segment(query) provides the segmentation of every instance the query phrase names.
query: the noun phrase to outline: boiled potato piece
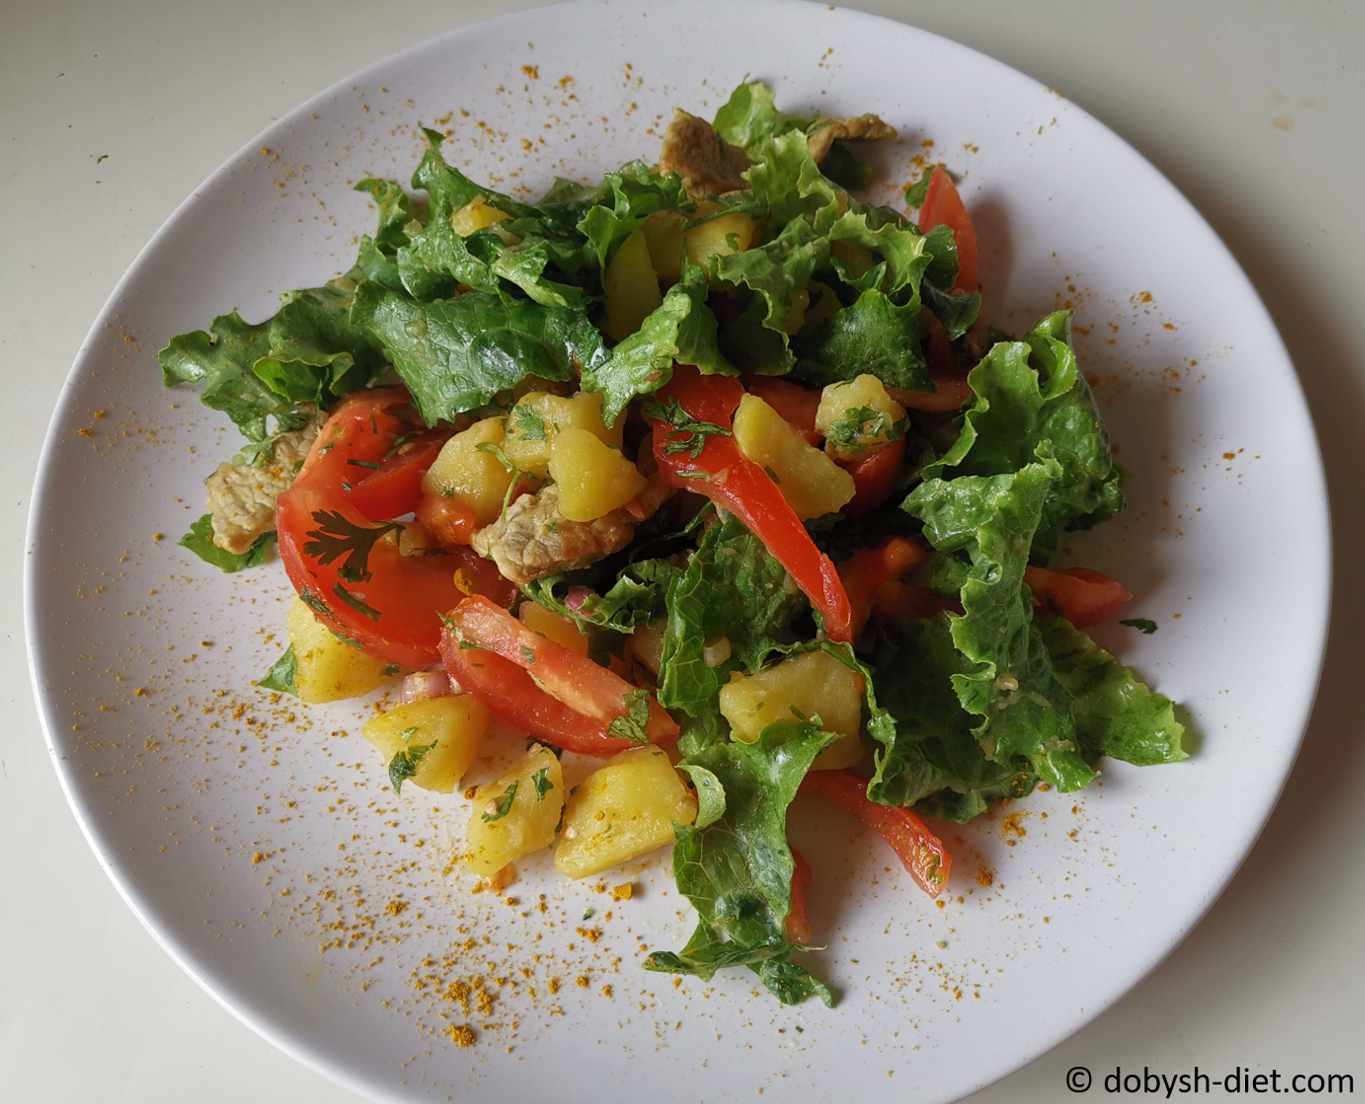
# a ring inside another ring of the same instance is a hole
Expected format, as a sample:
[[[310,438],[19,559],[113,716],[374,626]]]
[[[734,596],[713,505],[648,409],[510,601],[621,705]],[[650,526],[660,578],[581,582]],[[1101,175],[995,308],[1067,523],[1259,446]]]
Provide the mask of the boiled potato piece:
[[[756,395],[745,394],[734,417],[733,432],[737,447],[747,458],[768,470],[775,478],[784,497],[799,517],[804,519],[836,512],[852,498],[855,490],[853,478],[822,452],[808,443],[774,408]]]
[[[561,429],[573,426],[589,431],[607,444],[619,448],[622,443],[624,420],[618,418],[614,427],[606,427],[602,417],[602,393],[579,392],[570,397],[535,391],[524,395],[513,407],[508,418],[503,446],[509,459],[519,470],[541,476],[547,473],[552,440]]]
[[[824,730],[841,735],[841,739],[826,749],[815,762],[814,769],[833,769],[853,765],[861,756],[860,732],[863,691],[861,676],[826,652],[811,652],[789,658],[752,676],[737,674],[719,692],[720,711],[730,725],[732,738],[747,743],[757,741],[763,730],[775,723],[818,717]]]
[[[490,710],[480,701],[467,693],[417,701],[396,707],[370,719],[363,727],[363,735],[381,754],[387,766],[402,752],[415,766],[415,772],[406,780],[419,787],[443,793],[451,792],[477,757],[490,723]]]
[[[467,847],[466,864],[483,877],[492,877],[505,865],[552,844],[564,805],[565,795],[562,768],[554,753],[542,745],[533,745],[524,758],[495,782],[477,788],[466,836]]]
[[[480,525],[487,525],[499,516],[504,498],[513,477],[495,454],[480,445],[501,447],[505,437],[505,418],[491,417],[477,422],[450,438],[424,476],[422,482],[423,491],[428,494],[460,498],[472,508]]]
[[[604,330],[613,341],[619,341],[638,330],[643,319],[662,303],[658,278],[652,264],[647,241],[642,230],[637,229],[627,237],[609,263],[603,277],[606,317]]]
[[[563,833],[555,853],[555,867],[573,879],[591,875],[674,841],[674,824],[690,825],[697,815],[696,799],[675,770],[666,752],[656,747],[640,747],[620,753],[581,782],[569,800]]]
[[[569,427],[559,431],[552,444],[548,473],[559,489],[559,512],[566,519],[578,522],[592,521],[628,503],[645,489],[647,481],[634,464],[624,457],[620,451],[606,444],[593,434],[577,427]]]
[[[379,687],[385,681],[387,664],[342,641],[318,619],[303,601],[296,597],[290,607],[287,617],[287,631],[296,661],[295,684],[299,698],[307,704],[316,704],[364,695]]]
[[[707,220],[686,230],[684,234],[684,247],[688,258],[709,272],[711,259],[744,251],[755,246],[759,236],[758,223],[750,216],[741,212],[733,212]]]
[[[534,632],[581,655],[588,655],[590,640],[571,619],[546,608],[533,601],[527,600],[522,603],[519,612],[520,620]]]
[[[904,433],[906,412],[904,407],[891,396],[880,379],[870,374],[861,374],[851,381],[829,384],[822,391],[816,418],[816,428],[825,438],[825,450],[836,459],[851,459],[896,439]]]
[[[678,211],[661,211],[647,217],[642,227],[648,247],[652,265],[659,279],[665,284],[677,283],[681,276],[681,259],[683,254],[685,217]]]
[[[476,232],[487,228],[497,223],[512,218],[509,214],[490,205],[482,196],[475,198],[452,214],[450,221],[452,229],[463,238]]]

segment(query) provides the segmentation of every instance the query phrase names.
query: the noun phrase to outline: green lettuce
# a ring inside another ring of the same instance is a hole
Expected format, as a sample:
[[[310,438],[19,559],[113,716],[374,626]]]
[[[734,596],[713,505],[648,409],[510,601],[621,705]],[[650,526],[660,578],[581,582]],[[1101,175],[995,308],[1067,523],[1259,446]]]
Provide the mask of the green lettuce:
[[[593,593],[577,608],[567,605],[560,591],[572,585],[571,577],[563,575],[546,576],[524,585],[521,590],[527,597],[553,611],[571,619],[582,629],[600,628],[627,635],[664,612],[664,595],[669,582],[680,570],[666,560],[646,560],[624,567],[611,586],[601,594]]]
[[[790,905],[794,861],[787,840],[787,810],[814,758],[835,738],[813,725],[792,723],[771,726],[752,744],[718,740],[687,760],[687,765],[706,769],[724,790],[724,813],[704,827],[679,827],[672,863],[677,884],[698,911],[698,926],[680,952],[655,952],[645,961],[648,969],[710,978],[718,968],[747,964],[783,1004],[795,1004],[813,995],[832,1005],[831,990],[789,959],[795,947],[786,938],[784,927]],[[716,811],[713,799],[707,811]]]
[[[771,89],[761,81],[748,81],[737,86],[725,104],[717,111],[712,123],[713,127],[724,141],[744,149],[752,155],[758,155],[767,140],[790,130],[804,131],[812,120],[789,115],[777,109]]]
[[[190,530],[176,543],[192,552],[202,560],[226,573],[234,573],[243,569],[268,562],[275,542],[275,535],[272,531],[259,537],[245,553],[237,554],[220,548],[214,541],[210,514],[204,514],[191,525]]]
[[[690,204],[680,178],[675,174],[666,174],[636,161],[606,175],[595,202],[588,206],[576,223],[577,230],[587,239],[599,267],[604,270],[616,247],[652,214],[661,211],[687,209]]]
[[[898,306],[881,290],[870,288],[862,293],[852,304],[837,311],[821,328],[798,343],[795,377],[812,387],[823,387],[830,383],[850,380],[863,373],[873,374],[889,387],[925,391],[933,389],[922,347],[918,311],[914,305]]]

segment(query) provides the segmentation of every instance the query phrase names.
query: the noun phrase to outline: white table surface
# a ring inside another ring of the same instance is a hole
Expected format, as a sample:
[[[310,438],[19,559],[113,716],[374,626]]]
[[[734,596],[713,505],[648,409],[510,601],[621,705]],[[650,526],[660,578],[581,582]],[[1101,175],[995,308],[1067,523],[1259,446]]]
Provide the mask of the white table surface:
[[[21,616],[20,559],[34,465],[53,402],[87,327],[126,266],[172,209],[229,154],[300,101],[362,66],[444,29],[527,4],[466,0],[280,2],[3,0],[0,6],[0,481],[0,536],[8,569],[0,583],[0,708],[9,719],[0,746],[0,1087],[3,1100],[104,1102],[335,1101],[352,1098],[250,1033],[184,976],[124,907],[76,829],[47,759],[28,685]],[[885,0],[860,5],[971,44],[1044,81],[1106,122],[1153,160],[1203,211],[1246,267],[1282,330],[1304,381],[1323,446],[1335,510],[1338,575],[1326,675],[1304,752],[1265,834],[1226,894],[1190,938],[1145,982],[1073,1039],[973,1099],[981,1103],[1065,1100],[1069,1066],[1105,1070],[1260,1070],[1352,1073],[1365,1094],[1365,697],[1359,693],[1365,576],[1357,566],[1365,540],[1360,482],[1365,417],[1365,240],[1358,197],[1364,179],[1365,5],[1310,0],[1250,3]],[[1277,540],[1293,503],[1266,521],[1266,540]]]

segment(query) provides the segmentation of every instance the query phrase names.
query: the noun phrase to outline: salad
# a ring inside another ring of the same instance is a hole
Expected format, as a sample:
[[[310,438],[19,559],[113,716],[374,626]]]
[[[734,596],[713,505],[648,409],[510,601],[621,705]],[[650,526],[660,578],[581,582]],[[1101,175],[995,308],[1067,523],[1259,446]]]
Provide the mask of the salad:
[[[905,194],[911,214],[861,200],[871,174],[854,147],[896,136],[878,116],[804,118],[779,111],[765,84],[742,83],[710,122],[679,110],[655,164],[628,163],[592,187],[561,179],[535,204],[478,185],[446,161],[434,130],[410,184],[364,179],[379,219],[345,276],[287,294],[274,316],[252,325],[233,312],[171,340],[158,356],[168,386],[189,386],[242,430],[245,445],[207,479],[209,509],[181,543],[229,573],[279,557],[297,595],[288,615],[289,648],[258,685],[315,704],[396,688],[400,702],[363,725],[394,789],[463,790],[451,813],[467,820],[464,865],[500,886],[524,856],[552,847],[557,871],[581,879],[671,844],[676,884],[697,910],[697,928],[682,948],[650,953],[646,968],[708,978],[720,968],[748,967],[781,1002],[834,996],[794,955],[829,938],[812,930],[806,909],[814,875],[786,838],[793,799],[806,793],[854,816],[884,838],[920,890],[936,896],[948,882],[952,860],[933,825],[964,821],[1040,787],[1071,793],[1092,782],[1105,755],[1144,766],[1185,758],[1176,710],[1083,632],[1122,613],[1131,596],[1120,583],[1085,567],[1054,564],[1064,534],[1101,523],[1124,508],[1122,480],[1060,311],[1011,336],[981,322],[976,233],[950,173],[934,165]],[[525,755],[495,777],[487,759],[525,739]]]

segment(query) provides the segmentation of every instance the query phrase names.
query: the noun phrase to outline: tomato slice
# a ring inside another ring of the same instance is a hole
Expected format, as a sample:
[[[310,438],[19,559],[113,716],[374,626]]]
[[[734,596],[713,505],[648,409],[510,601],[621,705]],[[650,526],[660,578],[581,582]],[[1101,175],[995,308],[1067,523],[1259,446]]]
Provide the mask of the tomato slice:
[[[957,279],[954,286],[958,290],[970,292],[979,290],[977,238],[970,217],[951,177],[941,165],[934,168],[924,200],[918,212],[918,224],[922,234],[939,225],[946,225],[953,233],[957,245],[959,264]]]
[[[360,472],[342,487],[355,507],[368,518],[378,521],[389,520],[415,511],[422,494],[421,479],[451,435],[450,431],[438,430],[422,434],[410,440],[396,453],[388,456],[363,478]]]
[[[816,429],[816,419],[821,396],[820,391],[806,388],[786,380],[770,376],[751,376],[746,378],[744,386],[746,391],[761,398],[774,408],[780,416],[794,427],[810,445],[819,445],[823,437]]]
[[[921,541],[905,537],[890,537],[878,545],[860,551],[841,563],[839,569],[853,612],[853,624],[855,636],[860,633],[867,622],[880,591],[884,585],[905,575],[927,559],[929,550]]]
[[[853,499],[843,508],[850,517],[862,515],[884,504],[894,492],[906,452],[907,445],[905,435],[874,449],[864,456],[845,465],[854,480],[855,492]]]
[[[662,402],[674,401],[693,420],[724,428],[727,432],[704,435],[653,417],[653,447],[658,468],[677,487],[704,495],[733,513],[784,566],[824,620],[826,634],[835,641],[851,641],[851,612],[843,584],[831,559],[820,551],[772,478],[760,467],[742,455],[728,429],[744,392],[737,379],[716,375],[702,376],[694,367],[678,365],[670,383],[658,393]]]
[[[466,587],[476,587],[510,605],[516,589],[472,551],[414,556],[401,555],[396,538],[398,524],[371,525],[371,519],[359,510],[342,487],[369,464],[382,462],[396,439],[414,429],[407,393],[397,388],[364,392],[346,400],[326,422],[292,486],[277,499],[276,526],[280,555],[291,583],[317,616],[335,632],[377,658],[406,667],[423,668],[439,660],[440,614],[466,596]]]
[[[1037,600],[1046,602],[1076,627],[1092,626],[1112,619],[1120,613],[1133,596],[1121,583],[1097,571],[1079,567],[1056,570],[1028,566],[1023,577]]]
[[[422,495],[415,509],[416,521],[440,544],[447,547],[468,546],[479,526],[477,513],[468,503],[456,496]]]
[[[647,706],[642,738],[633,742],[669,743],[676,739],[680,729],[651,693],[633,685],[618,674],[580,654],[537,633],[488,599],[477,595],[465,599],[446,616],[448,632],[458,637],[456,651],[470,651],[469,644],[492,653],[523,671],[534,687],[571,711],[578,718],[580,728],[597,732],[617,750],[632,746],[631,740],[606,735],[609,727],[615,720],[632,716],[632,706],[643,692]],[[449,663],[449,648],[442,651]],[[496,710],[496,703],[490,699],[487,704]]]
[[[908,809],[874,803],[866,797],[867,780],[849,771],[814,771],[807,774],[801,786],[801,792],[816,795],[857,817],[860,821],[877,832],[894,851],[917,885],[932,897],[937,896],[947,884],[951,868],[951,857],[942,843],[914,813]]]
[[[808,895],[812,880],[811,868],[802,854],[791,847],[794,864],[790,890],[790,905],[784,925],[784,935],[788,941],[799,946],[809,946],[814,943],[808,910]]]

